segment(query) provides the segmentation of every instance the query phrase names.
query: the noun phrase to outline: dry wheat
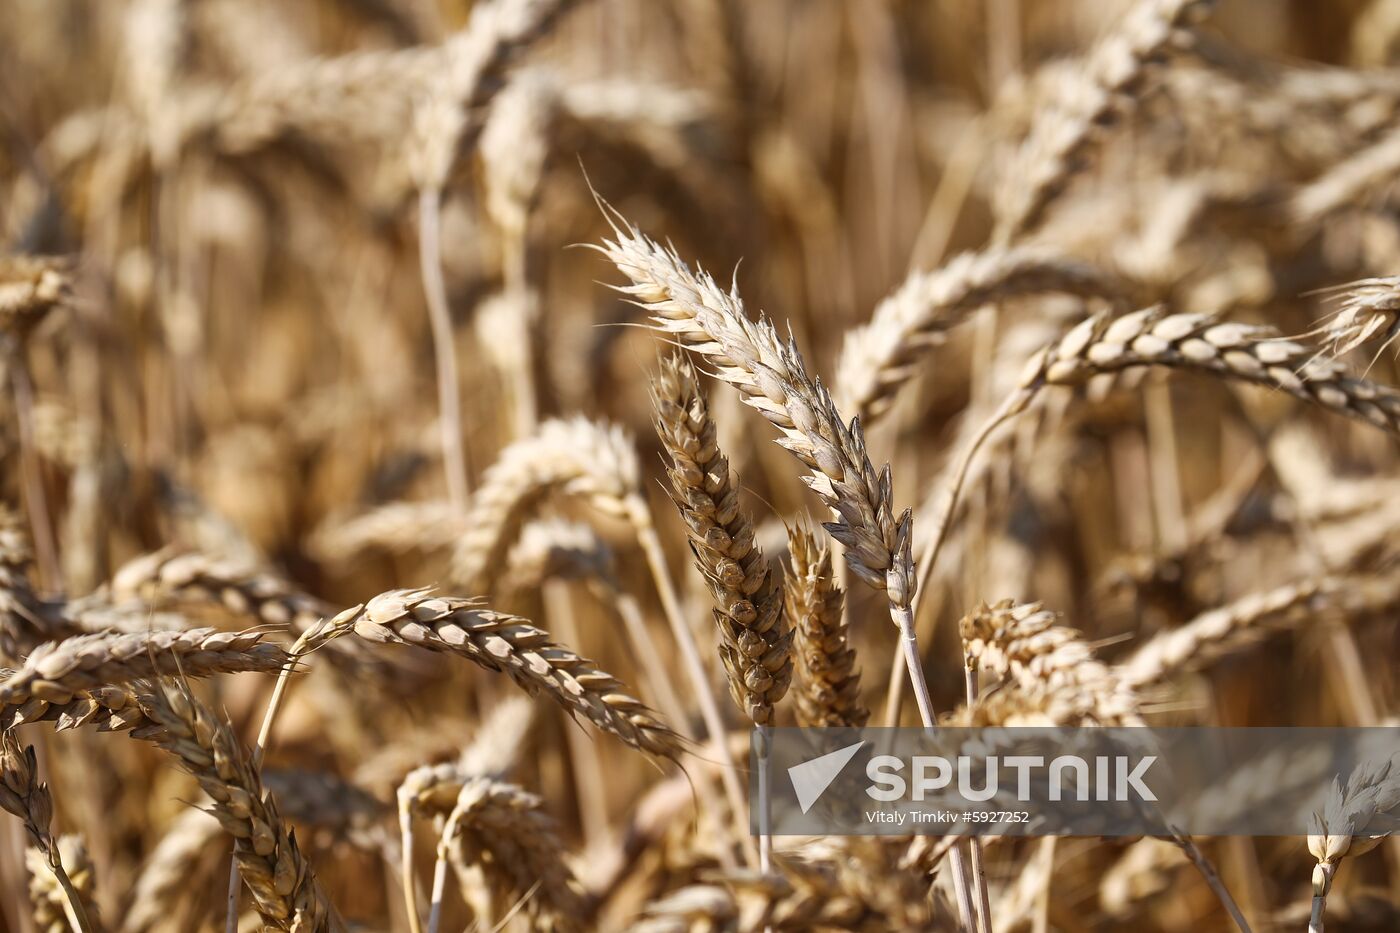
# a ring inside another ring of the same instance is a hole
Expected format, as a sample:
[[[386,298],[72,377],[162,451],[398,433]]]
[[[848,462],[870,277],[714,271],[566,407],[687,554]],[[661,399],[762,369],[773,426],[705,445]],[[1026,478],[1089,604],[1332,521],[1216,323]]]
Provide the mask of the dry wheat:
[[[831,553],[825,539],[818,539],[803,519],[788,529],[790,568],[783,585],[786,613],[793,631],[796,669],[794,698],[798,725],[812,727],[863,727],[871,715],[860,699],[860,675],[855,666],[855,653],[843,615],[844,594],[834,579]]]
[[[734,701],[757,726],[772,722],[774,707],[791,685],[791,630],[783,611],[782,592],[773,580],[768,563],[754,541],[753,523],[741,505],[728,462],[718,447],[715,426],[690,364],[681,356],[664,357],[652,388],[657,432],[666,451],[672,496],[682,516],[697,564],[708,583],[715,605],[714,618],[720,633],[720,651]]]

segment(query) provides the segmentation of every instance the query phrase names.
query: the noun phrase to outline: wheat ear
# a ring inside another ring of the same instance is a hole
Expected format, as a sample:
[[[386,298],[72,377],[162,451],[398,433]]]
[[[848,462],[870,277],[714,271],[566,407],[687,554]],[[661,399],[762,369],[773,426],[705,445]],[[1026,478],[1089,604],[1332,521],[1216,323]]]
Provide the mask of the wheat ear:
[[[471,601],[452,597],[436,597],[426,590],[396,590],[375,596],[358,612],[344,620],[359,636],[375,642],[415,645],[432,651],[460,656],[489,670],[504,673],[529,693],[544,692],[570,712],[582,716],[631,747],[659,758],[677,759],[684,747],[683,740],[641,703],[621,691],[623,684],[588,660],[551,641],[548,634],[520,618],[486,609]]]
[[[1356,281],[1342,287],[1339,305],[1334,313],[1329,315],[1317,331],[1334,356],[1345,354],[1375,339],[1382,339],[1377,355],[1393,343],[1400,330],[1400,276],[1383,276]]]
[[[1332,411],[1373,425],[1394,434],[1400,434],[1400,390],[1355,376],[1343,364],[1298,341],[1285,338],[1273,327],[1221,321],[1203,314],[1169,314],[1158,305],[1116,318],[1093,315],[1029,359],[1019,383],[963,453],[949,490],[935,490],[930,496],[944,496],[932,539],[920,561],[918,586],[926,585],[947,533],[961,487],[973,457],[985,440],[999,425],[1026,410],[1045,386],[1080,386],[1095,375],[1148,366],[1201,371],[1228,379],[1272,387]]]
[[[1227,605],[1204,612],[1187,623],[1154,636],[1113,670],[1121,682],[1135,690],[1163,681],[1176,672],[1204,668],[1229,655],[1255,645],[1271,633],[1323,616],[1346,616],[1391,608],[1400,596],[1400,584],[1387,577],[1359,574],[1330,576],[1290,583],[1270,590],[1247,595]]]
[[[64,893],[66,919],[81,933],[93,933],[94,927],[84,911],[84,901],[65,870],[59,848],[50,828],[53,815],[53,800],[47,785],[39,781],[36,756],[32,746],[22,746],[13,731],[6,729],[0,736],[0,808],[22,820],[32,842],[43,854],[46,864]]]
[[[1335,778],[1324,809],[1313,817],[1313,831],[1308,838],[1309,851],[1317,861],[1313,874],[1313,902],[1308,933],[1322,933],[1324,926],[1323,918],[1328,894],[1339,863],[1345,857],[1359,855],[1377,846],[1386,834],[1367,835],[1366,830],[1372,821],[1400,809],[1400,772],[1394,757],[1381,762],[1368,762],[1357,768],[1344,784]]]
[[[197,700],[183,683],[160,686],[140,696],[141,704],[151,720],[162,728],[153,741],[181,761],[212,800],[211,811],[234,841],[234,853],[242,876],[266,925],[279,930],[335,931],[345,929],[299,849],[293,833],[283,825],[279,811],[227,722]]]
[[[1013,298],[1044,293],[1060,293],[1117,300],[1126,287],[1113,276],[1093,266],[1040,248],[995,248],[959,255],[936,271],[915,273],[876,306],[869,323],[848,332],[842,343],[833,390],[843,413],[858,417],[867,428],[890,408],[899,390],[917,374],[920,360],[934,347],[944,342],[947,334],[983,306]]]
[[[190,676],[207,676],[225,672],[278,670],[291,659],[284,649],[262,641],[263,632],[223,632],[205,628],[181,632],[129,633],[83,635],[43,645],[34,650],[22,666],[0,681],[0,704],[19,707],[34,699],[48,703],[65,703],[79,693],[183,671]]]
[[[1183,27],[1208,12],[1216,0],[1141,0],[1130,10],[1120,28],[1103,40],[1089,55],[1082,68],[1067,76],[1070,83],[1056,103],[1039,114],[1007,173],[1008,183],[998,204],[995,240],[1004,244],[1034,229],[1043,219],[1050,205],[1082,168],[1101,128],[1125,117],[1144,93],[1149,69],[1163,58]]]
[[[860,675],[856,667],[856,656],[843,615],[844,594],[834,579],[831,553],[824,537],[819,539],[804,519],[788,529],[790,567],[784,582],[786,614],[793,631],[796,662],[794,695],[798,725],[809,727],[864,727],[871,713],[860,700]]]
[[[565,850],[552,819],[544,812],[542,799],[510,783],[483,777],[472,777],[463,784],[440,838],[434,905],[427,933],[437,933],[441,904],[441,880],[444,865],[449,862],[459,869],[478,865],[506,898],[525,900],[532,929],[566,931],[581,929],[588,911],[583,889],[562,857]]]
[[[718,446],[715,426],[690,364],[679,355],[665,356],[651,385],[657,430],[669,460],[668,472],[673,498],[685,524],[696,563],[708,583],[715,603],[715,621],[720,633],[720,652],[735,702],[757,726],[772,723],[775,706],[792,682],[791,633],[783,612],[781,591],[772,579],[767,561],[754,541],[754,525],[740,503],[728,463]]]
[[[664,249],[631,227],[613,226],[615,237],[599,248],[633,283],[621,289],[650,312],[655,329],[708,360],[716,377],[736,386],[746,404],[756,409],[782,433],[779,443],[795,455],[811,472],[803,480],[834,512],[834,520],[824,527],[844,546],[849,566],[863,581],[888,595],[892,616],[908,639],[913,637],[912,625],[907,623],[914,593],[913,564],[908,552],[912,521],[909,511],[895,519],[888,467],[877,473],[867,454],[858,421],[846,426],[826,390],[811,379],[794,344],[782,341],[766,317],[755,322],[747,318],[737,292],[723,292],[707,273],[692,273],[673,251]]]

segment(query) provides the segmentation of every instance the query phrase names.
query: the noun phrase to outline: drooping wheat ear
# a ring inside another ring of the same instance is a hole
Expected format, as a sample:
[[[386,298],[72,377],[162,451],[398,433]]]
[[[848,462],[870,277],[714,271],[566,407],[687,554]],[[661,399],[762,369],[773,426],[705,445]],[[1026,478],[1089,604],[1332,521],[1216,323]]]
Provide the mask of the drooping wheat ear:
[[[38,933],[69,933],[71,929],[65,892],[49,864],[48,856],[38,846],[29,846],[25,852],[25,863],[30,874],[29,895],[33,922]],[[96,880],[94,868],[85,844],[80,836],[70,834],[59,837],[55,842],[61,854],[60,859],[74,890],[81,900],[84,912],[92,929],[97,932],[103,930],[95,898]]]
[[[1296,191],[1289,206],[1293,218],[1302,226],[1313,226],[1327,219],[1330,215],[1367,200],[1380,185],[1387,184],[1400,166],[1400,130],[1392,129],[1377,140],[1334,165],[1318,177]]]
[[[1375,339],[1382,339],[1377,354],[1392,344],[1400,332],[1400,276],[1387,276],[1360,280],[1343,287],[1340,303],[1336,311],[1329,315],[1319,328],[1319,333],[1335,357],[1345,354]]]
[[[0,332],[21,337],[52,310],[69,300],[72,285],[72,263],[68,258],[45,256],[0,256]]]
[[[456,584],[470,591],[487,592],[505,565],[505,558],[523,526],[545,497],[556,491],[583,498],[602,512],[627,518],[629,499],[639,495],[639,469],[633,447],[620,428],[576,418],[543,422],[536,434],[508,446],[489,470],[473,499],[465,525],[466,529],[453,554],[451,577]]]
[[[0,731],[0,808],[21,819],[33,845],[39,849],[52,876],[64,893],[65,916],[70,924],[82,933],[92,933],[93,928],[84,911],[84,903],[65,870],[60,850],[50,830],[53,814],[53,799],[47,785],[39,781],[36,755],[32,746],[22,746],[12,730]]]
[[[1007,243],[1039,226],[1048,208],[1083,166],[1102,128],[1127,116],[1145,93],[1151,67],[1160,62],[1179,39],[1179,31],[1208,12],[1216,0],[1142,0],[1133,7],[1118,30],[1106,37],[1088,56],[1081,69],[1066,75],[1068,84],[1054,104],[1039,114],[1005,176],[1009,182],[997,206],[996,242]]]
[[[566,850],[551,817],[545,812],[542,799],[515,785],[485,777],[473,777],[462,786],[441,837],[443,852],[460,877],[474,867],[482,870],[494,891],[496,905],[508,905],[522,899],[532,929],[561,931],[581,930],[588,911],[584,890],[563,858]]]
[[[843,616],[844,593],[835,582],[831,552],[824,537],[819,539],[804,518],[788,529],[790,567],[784,582],[785,608],[794,636],[794,652],[796,656],[795,701],[798,725],[810,727],[863,727],[871,715],[860,699],[860,675],[855,666],[856,657]]]
[[[429,590],[397,590],[381,594],[370,600],[353,620],[354,632],[370,641],[413,645],[437,652],[457,655],[492,671],[504,673],[529,693],[543,691],[568,711],[582,716],[630,746],[651,755],[674,759],[683,751],[683,740],[639,701],[621,692],[623,685],[592,662],[551,641],[547,633],[517,617],[489,610],[470,600],[433,596]]]
[[[218,820],[202,809],[192,808],[182,813],[170,826],[146,859],[131,899],[131,905],[121,927],[124,933],[142,933],[168,921],[189,883],[189,873],[192,862],[218,842],[223,832]]]
[[[1262,592],[1250,594],[1227,605],[1205,612],[1183,625],[1157,634],[1113,670],[1126,686],[1138,689],[1163,681],[1174,673],[1205,668],[1227,656],[1259,643],[1271,634],[1324,616],[1343,617],[1392,608],[1400,595],[1400,584],[1389,575],[1358,574],[1330,576],[1300,581]]]
[[[496,705],[455,760],[416,767],[402,779],[397,793],[400,806],[419,816],[444,816],[450,812],[464,783],[471,777],[501,778],[511,771],[523,752],[534,713],[534,704],[524,698],[516,696],[505,699]]]
[[[893,512],[889,470],[876,471],[867,455],[860,423],[845,424],[826,390],[808,375],[795,343],[781,340],[769,319],[749,320],[736,291],[724,292],[706,272],[693,273],[672,250],[663,248],[620,220],[613,227],[615,237],[598,247],[633,283],[621,288],[651,314],[654,328],[709,361],[715,376],[737,388],[746,404],[757,410],[783,433],[778,443],[795,455],[812,472],[803,480],[837,515],[825,528],[844,545],[851,568],[866,584],[886,592],[897,609],[907,609],[913,601],[913,562],[907,559],[912,519],[907,511],[896,520]]]
[[[204,627],[181,632],[93,634],[47,643],[34,650],[22,666],[0,681],[0,705],[20,706],[35,700],[56,704],[69,703],[77,694],[180,672],[197,677],[229,672],[252,671],[269,672],[278,670],[293,659],[281,647],[263,641],[263,632],[222,632]]]
[[[302,591],[281,576],[236,560],[226,560],[199,553],[165,549],[131,560],[113,575],[108,596],[115,600],[140,600],[152,605],[177,609],[211,604],[237,617],[250,617],[271,626],[286,627],[301,635],[336,613],[328,604]],[[387,675],[389,666],[362,645],[343,639],[329,642],[326,646],[330,660],[351,674]]]
[[[684,522],[697,565],[709,585],[715,605],[714,618],[720,633],[720,652],[734,701],[757,726],[771,723],[775,705],[786,692],[792,679],[791,632],[783,611],[781,590],[773,581],[767,561],[755,543],[753,523],[741,505],[727,460],[718,446],[715,428],[691,364],[679,354],[664,357],[651,387],[656,429],[670,462],[667,469],[674,500]]]
[[[344,927],[319,885],[310,866],[300,852],[293,834],[283,823],[277,807],[227,722],[195,698],[182,682],[160,685],[139,696],[147,715],[163,729],[153,741],[180,760],[212,800],[210,810],[234,841],[234,855],[245,883],[265,924],[274,930],[339,931]]]
[[[1059,293],[1116,300],[1125,293],[1125,286],[1112,275],[1093,266],[1044,249],[991,247],[985,251],[961,254],[936,271],[915,273],[877,306],[869,323],[846,333],[837,367],[834,392],[842,412],[859,418],[866,428],[891,407],[899,390],[917,373],[920,360],[979,308],[995,302],[1038,293]]]
[[[1168,315],[1158,306],[1113,319],[1091,317],[1035,357],[1026,368],[1022,381],[1023,393],[1032,393],[1041,385],[1076,385],[1099,373],[1118,371],[1143,365],[1200,370],[1251,383],[1275,387],[1301,399],[1394,433],[1400,433],[1400,390],[1357,377],[1335,360],[1320,356],[1316,348],[1283,337],[1272,327],[1220,321],[1206,316],[1189,314]]]
[[[441,819],[450,814],[464,785],[472,778],[481,777],[501,778],[511,770],[522,752],[533,717],[533,704],[523,698],[515,697],[498,704],[456,760],[416,767],[404,775],[396,791],[396,797],[401,839],[401,877],[408,915],[415,930],[419,925],[413,854],[414,818],[429,816]]]
[[[1308,838],[1309,851],[1317,861],[1313,874],[1313,908],[1308,933],[1322,933],[1326,899],[1339,864],[1343,858],[1363,854],[1379,844],[1396,826],[1395,812],[1400,810],[1400,763],[1394,757],[1381,761],[1368,761],[1357,767],[1344,784],[1335,777],[1323,811],[1312,814],[1313,831]]]
[[[1137,701],[1131,689],[1117,679],[1113,671],[1094,658],[1092,650],[1073,629],[1058,625],[1058,617],[1038,603],[1022,604],[1004,600],[990,606],[983,604],[960,621],[959,628],[966,656],[974,670],[981,668],[1011,681],[1023,691],[1051,694],[1058,692],[1079,697],[1085,713],[1098,722],[1134,724],[1137,720]]]

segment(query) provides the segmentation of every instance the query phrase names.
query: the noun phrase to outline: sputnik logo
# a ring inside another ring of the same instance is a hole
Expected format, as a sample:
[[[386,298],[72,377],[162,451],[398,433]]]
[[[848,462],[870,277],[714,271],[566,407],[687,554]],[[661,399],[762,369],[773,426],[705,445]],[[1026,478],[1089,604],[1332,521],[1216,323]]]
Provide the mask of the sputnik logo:
[[[787,769],[802,812],[805,815],[864,744],[865,740],[823,755]]]

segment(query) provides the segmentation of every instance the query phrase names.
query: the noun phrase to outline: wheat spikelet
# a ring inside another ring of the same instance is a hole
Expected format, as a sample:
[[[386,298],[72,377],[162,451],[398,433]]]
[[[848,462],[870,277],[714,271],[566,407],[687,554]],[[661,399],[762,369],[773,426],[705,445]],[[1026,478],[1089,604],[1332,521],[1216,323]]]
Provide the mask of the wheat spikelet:
[[[997,248],[959,255],[936,271],[915,273],[876,307],[869,323],[846,333],[837,366],[834,393],[842,411],[868,426],[888,410],[899,390],[917,373],[920,360],[951,331],[984,305],[1032,294],[1057,292],[1085,297],[1117,298],[1125,289],[1114,277],[1090,265],[1038,248]]]
[[[1125,116],[1144,92],[1144,83],[1151,66],[1161,59],[1177,39],[1177,31],[1212,8],[1215,0],[1143,0],[1132,8],[1119,29],[1102,41],[1077,71],[1067,78],[1068,84],[1052,107],[1040,114],[1006,175],[1009,182],[998,205],[997,240],[1005,243],[1037,227],[1048,208],[1082,166],[1100,128]]]
[[[452,558],[451,579],[465,589],[487,592],[504,565],[509,550],[524,524],[544,498],[555,491],[583,498],[602,512],[623,517],[628,514],[628,502],[639,495],[639,469],[631,444],[619,428],[577,418],[544,422],[535,435],[512,444],[503,451],[472,500],[465,527]]]
[[[727,460],[717,445],[716,430],[690,364],[680,355],[664,357],[652,385],[656,429],[670,462],[668,468],[673,498],[685,524],[696,562],[709,585],[715,605],[714,618],[720,633],[720,652],[735,702],[756,725],[770,724],[775,706],[791,683],[791,632],[783,613],[782,594],[774,582],[761,550],[755,545],[752,521],[740,505]]]
[[[812,471],[804,480],[837,515],[826,528],[844,546],[850,567],[868,585],[887,592],[892,605],[902,611],[912,605],[914,583],[912,561],[908,556],[912,520],[908,512],[894,519],[888,466],[878,474],[866,453],[863,434],[857,421],[847,427],[825,389],[808,375],[794,343],[781,341],[768,319],[748,320],[736,291],[723,292],[706,272],[692,273],[673,251],[661,247],[632,227],[613,226],[614,237],[599,248],[633,283],[621,288],[651,314],[654,328],[701,356],[714,367],[714,375],[736,387],[745,402],[766,417],[783,435],[779,442]]]
[[[30,874],[29,893],[33,922],[38,933],[68,933],[72,929],[69,923],[66,898],[61,884],[49,865],[48,858],[40,848],[32,845],[25,850],[25,862]],[[63,835],[54,841],[61,854],[61,860],[73,888],[81,898],[84,912],[93,931],[99,933],[103,928],[95,900],[96,880],[94,867],[82,838],[76,835]]]
[[[77,634],[78,630],[56,607],[40,600],[33,590],[28,576],[33,560],[32,546],[21,517],[8,507],[0,507],[0,660],[17,663],[44,642]]]
[[[180,672],[196,677],[236,671],[278,671],[292,659],[284,649],[262,641],[264,633],[253,631],[228,633],[206,628],[178,632],[90,634],[44,644],[31,653],[23,665],[0,681],[0,704],[17,707],[33,699],[49,703],[66,703],[79,693]]]
[[[273,929],[319,931],[344,929],[290,832],[283,824],[276,804],[266,793],[258,775],[228,724],[192,696],[181,683],[143,693],[140,699],[146,714],[163,730],[153,741],[181,761],[212,800],[211,811],[234,841],[235,860],[264,923]]]
[[[1267,591],[1250,594],[1227,605],[1206,612],[1183,625],[1156,635],[1114,669],[1115,674],[1125,685],[1137,689],[1160,682],[1176,672],[1206,667],[1226,656],[1248,648],[1274,632],[1325,616],[1345,616],[1387,609],[1400,597],[1400,585],[1390,578],[1361,574],[1329,576],[1292,583]]]
[[[568,711],[580,715],[634,748],[659,757],[676,758],[683,748],[680,737],[657,719],[642,703],[621,692],[622,684],[586,659],[550,641],[548,634],[519,618],[483,608],[470,601],[452,597],[435,597],[427,590],[400,590],[383,593],[370,600],[359,613],[348,620],[357,634],[372,641],[415,645],[433,651],[461,656],[489,670],[505,673],[527,692],[543,691]]]
[[[471,867],[481,867],[497,892],[498,902],[507,904],[523,898],[532,929],[564,931],[581,929],[588,911],[584,891],[563,858],[564,847],[554,823],[543,808],[543,799],[509,783],[480,776],[467,779],[458,794],[441,838],[460,877]]]
[[[803,519],[788,529],[790,568],[784,582],[785,610],[793,632],[796,663],[794,696],[798,725],[812,727],[863,727],[869,719],[869,711],[860,701],[860,675],[855,666],[855,654],[843,616],[844,594],[834,579],[831,553],[825,539],[819,539]]]
[[[1275,387],[1301,399],[1395,433],[1400,433],[1400,391],[1354,376],[1340,363],[1318,355],[1316,349],[1280,336],[1272,327],[1223,322],[1202,315],[1168,315],[1156,306],[1111,320],[1100,317],[1089,318],[1031,360],[1022,378],[1023,396],[1013,404],[1022,407],[1040,385],[1077,385],[1097,374],[1141,366],[1160,366],[1200,370],[1242,381]]]

